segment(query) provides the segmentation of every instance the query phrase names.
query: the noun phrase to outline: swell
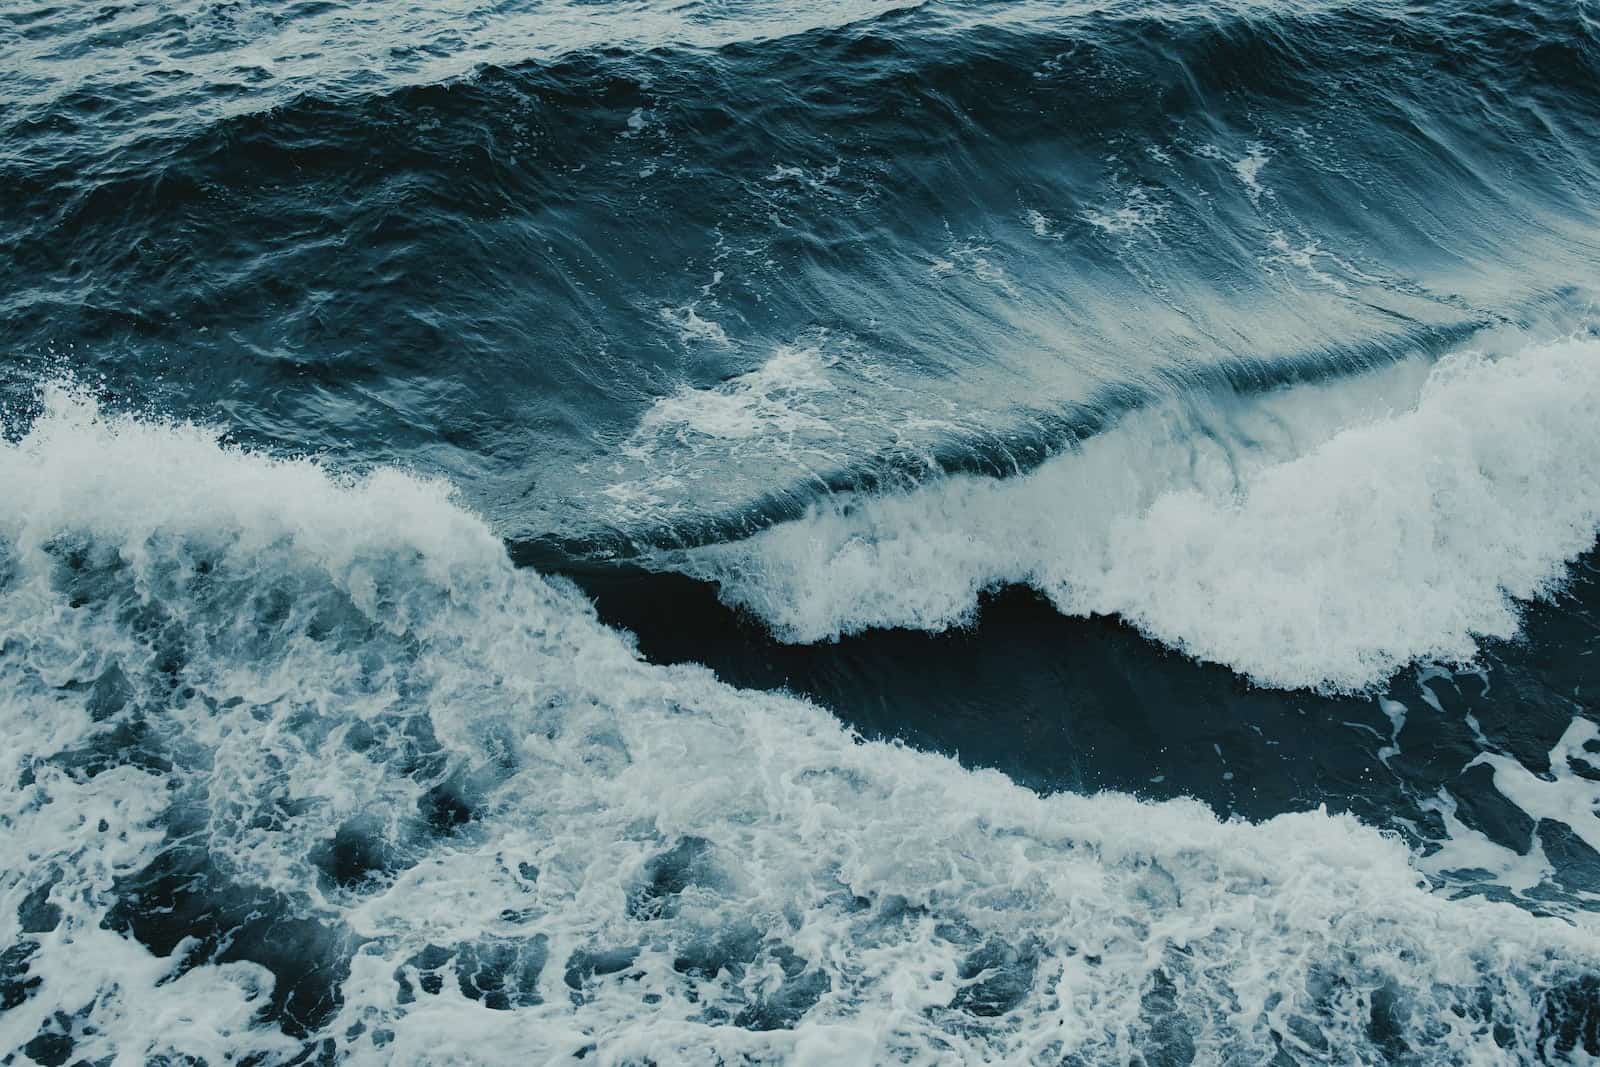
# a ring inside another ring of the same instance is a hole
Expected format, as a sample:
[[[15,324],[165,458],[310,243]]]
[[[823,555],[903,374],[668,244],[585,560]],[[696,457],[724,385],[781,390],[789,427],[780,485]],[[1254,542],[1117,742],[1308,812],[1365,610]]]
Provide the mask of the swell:
[[[311,180],[360,194],[359,180],[401,172],[418,181],[407,193],[455,221],[480,224],[501,217],[511,202],[533,216],[574,209],[580,172],[586,194],[610,199],[589,181],[621,189],[631,184],[595,167],[629,134],[643,161],[666,135],[695,153],[673,176],[679,188],[819,153],[861,154],[923,206],[938,201],[970,206],[988,199],[981,184],[1036,182],[1106,142],[1156,140],[1189,123],[1220,137],[1258,135],[1314,114],[1304,101],[1329,97],[1340,102],[1320,113],[1351,124],[1339,133],[1388,146],[1439,187],[1521,214],[1534,197],[1558,205],[1591,191],[1596,174],[1582,134],[1600,111],[1591,27],[1576,10],[1563,19],[1523,6],[1449,20],[1403,16],[1343,4],[1309,14],[1246,12],[1191,19],[1085,13],[996,27],[929,10],[895,11],[865,22],[708,51],[597,49],[550,61],[486,66],[467,78],[361,94],[305,92],[259,113],[227,115],[197,129],[142,121],[107,145],[96,144],[97,106],[76,123],[65,114],[16,123],[11,151],[0,162],[26,269],[52,263],[44,242],[92,246],[103,228],[139,238],[138,217],[179,214],[221,191],[238,195]],[[1373,92],[1373,65],[1389,69],[1404,92]],[[35,141],[61,150],[60,159],[30,157],[23,147]],[[260,208],[253,239],[270,238],[272,220]],[[1519,161],[1539,164],[1508,183],[1504,168]],[[1343,148],[1369,166],[1384,153]],[[1354,182],[1398,193],[1404,182]],[[724,180],[709,205],[732,203]],[[872,173],[842,192],[870,192]],[[696,198],[681,202],[692,219],[703,212]],[[372,158],[377,138],[395,157]],[[808,87],[799,97],[780,91],[784,84]]]
[[[1372,62],[1388,63],[1428,87],[1452,89],[1467,78],[1482,78],[1493,95],[1531,90],[1540,104],[1560,104],[1544,121],[1553,133],[1582,116],[1564,114],[1569,106],[1594,102],[1591,81],[1597,57],[1595,28],[1583,9],[1561,4],[1445,4],[1431,11],[1398,12],[1363,3],[1333,2],[1287,8],[1247,4],[1217,5],[1193,12],[1135,4],[1065,9],[1023,4],[1002,15],[962,9],[959,5],[860,9],[837,5],[838,24],[807,27],[802,17],[791,32],[729,39],[711,48],[667,40],[644,47],[626,40],[544,49],[519,61],[502,56],[459,64],[462,69],[431,82],[305,84],[256,111],[205,113],[153,130],[133,106],[109,118],[88,85],[54,98],[20,77],[9,86],[14,109],[7,119],[16,138],[5,158],[7,169],[20,174],[48,169],[48,155],[31,157],[26,149],[51,143],[109,161],[93,149],[138,150],[142,136],[162,145],[195,147],[214,124],[223,137],[284,120],[288,132],[335,109],[348,115],[428,107],[443,93],[463,91],[468,107],[479,91],[497,100],[507,82],[570,105],[636,106],[648,100],[614,101],[595,89],[624,83],[697,87],[718,98],[737,81],[807,85],[804,103],[847,108],[858,118],[882,117],[916,101],[939,142],[953,125],[966,124],[998,134],[1036,134],[1041,120],[999,100],[991,90],[1037,81],[1096,89],[1096,104],[1114,103],[1118,129],[1153,130],[1164,112],[1225,114],[1228,94],[1244,91],[1291,103],[1311,89],[1363,90]],[[125,43],[86,35],[69,19],[53,19],[40,28],[60,40],[56,58],[75,59]],[[1100,123],[1107,115],[1099,110],[1050,116],[1083,128]],[[751,124],[762,125],[771,103],[756,94]],[[1396,96],[1391,104],[1398,116],[1420,106]],[[903,133],[900,147],[911,150],[923,139]],[[868,86],[877,90],[874,100],[851,99]],[[1157,74],[1146,84],[1118,75]],[[95,144],[97,126],[112,144]],[[159,22],[141,28],[159,36]],[[1005,127],[1002,119],[1033,125]]]
[[[856,457],[844,468],[811,471],[805,480],[775,489],[730,513],[698,512],[656,524],[638,523],[592,532],[583,537],[506,538],[513,558],[530,565],[567,570],[587,560],[626,561],[747,538],[778,524],[798,519],[833,497],[847,498],[909,492],[956,475],[998,479],[1020,477],[1110,431],[1126,416],[1160,405],[1241,400],[1294,387],[1333,383],[1345,378],[1379,372],[1400,362],[1432,362],[1488,330],[1499,328],[1526,329],[1568,316],[1579,293],[1568,289],[1525,304],[1516,322],[1499,317],[1436,326],[1419,324],[1362,341],[1269,359],[1233,359],[1160,369],[1148,380],[1105,384],[1084,400],[1057,409],[1009,411],[1005,422],[984,427],[964,426],[913,452],[903,449]]]
[[[1394,15],[1353,4],[1286,13],[1240,8],[1213,19],[1159,17],[1138,9],[1063,14],[1025,8],[1004,24],[959,9],[900,12],[867,22],[714,49],[583,49],[552,60],[486,65],[471,76],[400,88],[342,85],[199,122],[99,123],[103,100],[24,120],[0,164],[7,188],[0,344],[27,357],[6,367],[7,388],[20,399],[40,375],[26,361],[106,375],[108,392],[175,413],[226,418],[245,441],[330,452],[353,462],[419,461],[454,478],[510,537],[604,539],[616,529],[569,471],[604,459],[659,399],[681,388],[712,389],[818,328],[870,352],[899,392],[966,407],[980,394],[1002,409],[1067,411],[1070,424],[1163,376],[1322,348],[1327,340],[1495,319],[1535,294],[1571,286],[1596,249],[1590,211],[1597,176],[1584,133],[1598,116],[1591,27],[1565,8]],[[940,466],[1004,467],[1004,448],[914,440]],[[795,478],[793,467],[751,474],[736,503],[771,510],[762,495]],[[865,426],[840,471],[881,450],[888,427]]]

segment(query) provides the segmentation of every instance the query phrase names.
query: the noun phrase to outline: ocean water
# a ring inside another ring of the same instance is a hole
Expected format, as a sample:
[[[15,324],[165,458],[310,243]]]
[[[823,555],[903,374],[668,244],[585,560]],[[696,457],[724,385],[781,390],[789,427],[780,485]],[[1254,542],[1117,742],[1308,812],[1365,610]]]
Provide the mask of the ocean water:
[[[9,0],[0,25],[0,1064],[1139,1064],[1581,1064],[1600,1062],[1600,17],[1592,0],[1206,0],[1190,4],[1021,0],[502,0]]]

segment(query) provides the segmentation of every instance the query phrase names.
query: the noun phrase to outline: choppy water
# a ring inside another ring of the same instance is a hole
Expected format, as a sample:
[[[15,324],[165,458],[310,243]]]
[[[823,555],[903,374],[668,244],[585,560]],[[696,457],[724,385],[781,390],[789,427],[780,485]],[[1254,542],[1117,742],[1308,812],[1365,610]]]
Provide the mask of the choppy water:
[[[19,3],[0,11],[0,808],[0,1056],[18,1063],[1548,1063],[1600,1058],[1600,315],[1600,11],[1581,3],[501,3]]]

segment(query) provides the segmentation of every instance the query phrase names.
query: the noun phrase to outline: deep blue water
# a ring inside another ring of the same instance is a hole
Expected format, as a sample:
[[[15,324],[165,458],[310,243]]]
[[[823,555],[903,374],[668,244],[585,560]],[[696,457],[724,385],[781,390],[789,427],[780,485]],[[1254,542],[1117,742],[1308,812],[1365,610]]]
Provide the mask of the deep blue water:
[[[854,0],[414,3],[14,0],[0,21],[0,1063],[1584,1063],[1600,1057],[1600,353],[1600,9],[1579,2],[871,3]]]

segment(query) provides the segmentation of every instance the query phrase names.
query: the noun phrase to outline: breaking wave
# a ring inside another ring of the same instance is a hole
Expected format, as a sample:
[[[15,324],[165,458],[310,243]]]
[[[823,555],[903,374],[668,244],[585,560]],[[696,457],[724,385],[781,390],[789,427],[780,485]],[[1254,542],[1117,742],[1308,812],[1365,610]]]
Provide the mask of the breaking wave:
[[[1419,356],[1364,375],[1244,397],[1226,389],[1128,413],[1106,431],[1025,475],[1008,479],[956,476],[902,494],[835,494],[803,516],[741,541],[658,555],[656,563],[719,582],[723,599],[758,614],[785,640],[811,642],[875,627],[945,628],[972,620],[982,593],[1009,584],[1032,584],[1069,615],[1118,615],[1150,636],[1198,658],[1226,664],[1262,685],[1348,691],[1375,685],[1412,660],[1470,662],[1482,637],[1511,637],[1517,630],[1520,603],[1557,589],[1568,562],[1593,545],[1600,517],[1600,341],[1581,333],[1559,341],[1453,353],[1433,363]]]
[[[1321,810],[1226,823],[1192,800],[1151,804],[1120,794],[1042,796],[944,757],[859,739],[811,703],[725,687],[702,668],[649,666],[566,584],[511,565],[500,542],[440,484],[390,470],[345,480],[312,463],[242,453],[195,426],[112,417],[57,389],[25,437],[1,447],[0,718],[13,760],[0,781],[0,848],[23,861],[0,870],[0,1043],[46,1061],[180,1058],[414,1063],[448,1047],[486,1063],[587,1055],[604,1062],[871,1058],[883,1062],[1157,1059],[1257,1062],[1276,1056],[1484,1062],[1572,1053],[1594,1032],[1595,940],[1584,928],[1505,904],[1433,892],[1401,840]],[[1482,465],[1490,454],[1451,412],[1482,390],[1569,432],[1542,378],[1562,373],[1577,406],[1590,344],[1573,341],[1501,361],[1464,356],[1432,373],[1416,411],[1359,433],[1432,432],[1442,443],[1418,468],[1452,470],[1444,442]],[[1555,550],[1541,541],[1524,553],[1530,578],[1548,575]],[[1485,502],[1513,471],[1505,458],[1482,475]],[[1337,435],[1307,462],[1360,443]],[[1536,494],[1541,465],[1516,466]]]

